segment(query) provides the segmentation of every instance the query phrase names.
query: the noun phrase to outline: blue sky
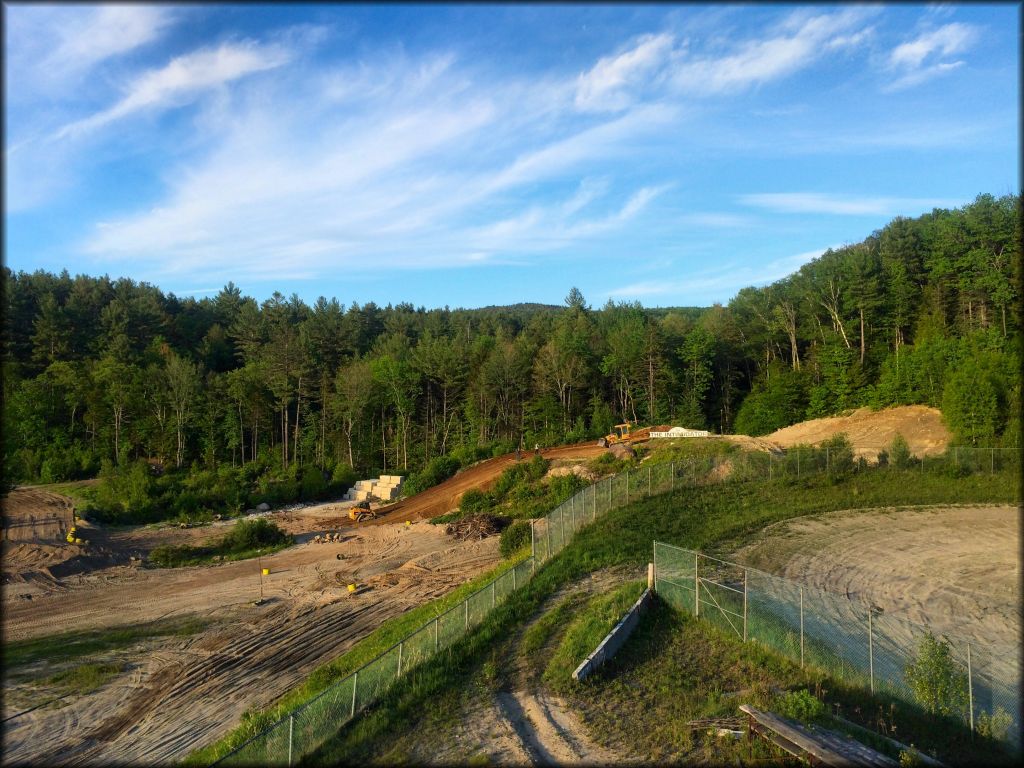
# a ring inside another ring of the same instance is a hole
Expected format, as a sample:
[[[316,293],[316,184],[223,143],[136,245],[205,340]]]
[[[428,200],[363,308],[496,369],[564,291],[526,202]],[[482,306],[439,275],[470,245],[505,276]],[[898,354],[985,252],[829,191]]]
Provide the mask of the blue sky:
[[[969,203],[978,193],[1007,194],[1018,190],[1019,9],[1013,4],[616,6],[118,5],[101,6],[5,4],[5,260],[10,268],[132,277],[181,295],[212,295],[230,280],[261,301],[276,289],[306,299],[469,307],[530,301],[558,303],[575,284],[595,307],[610,298],[658,306],[723,304],[741,288],[782,278],[829,247],[859,241],[891,219]]]

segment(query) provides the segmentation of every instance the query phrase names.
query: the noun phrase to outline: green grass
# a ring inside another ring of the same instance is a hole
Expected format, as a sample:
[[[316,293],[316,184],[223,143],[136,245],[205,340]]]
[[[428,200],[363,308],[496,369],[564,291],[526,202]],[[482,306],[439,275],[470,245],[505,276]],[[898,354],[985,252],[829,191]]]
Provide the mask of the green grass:
[[[521,651],[526,654],[533,654],[541,650],[550,637],[569,622],[584,596],[580,595],[570,595],[560,601],[550,610],[545,613],[524,632],[521,644]]]
[[[91,693],[122,672],[125,668],[124,664],[110,663],[83,663],[62,671],[48,678],[44,682],[52,685],[58,688],[60,693],[70,693],[76,695],[82,695]]]
[[[543,679],[559,691],[564,691],[573,684],[571,674],[587,656],[591,653],[636,601],[646,586],[646,581],[633,581],[622,585],[607,593],[594,595],[568,625],[560,643],[546,666]]]
[[[253,520],[244,519],[236,521],[235,525],[224,535],[201,546],[166,546],[154,548],[147,559],[147,564],[157,567],[176,567],[205,564],[217,561],[230,561],[254,558],[261,554],[269,554],[291,546],[295,538],[286,534],[274,523],[264,518],[257,518]]]
[[[742,643],[736,636],[678,612],[659,599],[643,617],[637,629],[616,657],[591,679],[566,689],[567,698],[608,746],[649,756],[658,763],[712,761],[718,763],[743,759],[746,745],[722,740],[699,725],[702,720],[741,717],[737,706],[744,703],[793,717],[793,700],[817,701],[819,713],[808,721],[847,734],[896,759],[899,749],[868,728],[876,714],[884,711],[890,724],[896,723],[900,741],[910,742],[955,764],[966,761],[988,764],[1012,764],[1012,757],[1000,744],[974,739],[965,725],[952,720],[939,723],[914,706],[834,679],[813,668],[803,670],[793,661],[757,643]],[[829,714],[837,711],[863,722],[850,726]]]
[[[205,629],[207,622],[197,618],[165,620],[110,629],[69,632],[3,644],[4,665],[8,671],[39,663],[63,662],[70,657],[78,658],[119,649],[149,638],[172,636],[186,637]]]
[[[459,603],[483,585],[522,562],[529,553],[523,552],[518,556],[502,563],[495,568],[459,586],[439,599],[423,604],[387,621],[336,659],[315,669],[304,682],[267,708],[249,710],[243,716],[241,724],[216,742],[193,752],[184,761],[184,765],[207,765],[233,749],[255,734],[268,727],[291,710],[307,702],[335,682],[342,679],[433,619]]]
[[[798,480],[749,481],[682,489],[633,503],[609,513],[596,523],[582,529],[565,549],[540,568],[533,579],[490,613],[481,625],[441,654],[399,681],[377,705],[366,712],[310,757],[311,764],[368,761],[382,754],[395,734],[412,732],[422,721],[424,711],[433,699],[468,683],[489,657],[494,645],[508,637],[558,589],[600,568],[617,565],[641,567],[650,560],[653,539],[696,549],[712,550],[718,543],[752,533],[772,522],[801,515],[870,507],[944,503],[1012,503],[1018,499],[1017,475],[1011,472],[955,478],[940,474],[870,469],[844,477],[817,474]]]

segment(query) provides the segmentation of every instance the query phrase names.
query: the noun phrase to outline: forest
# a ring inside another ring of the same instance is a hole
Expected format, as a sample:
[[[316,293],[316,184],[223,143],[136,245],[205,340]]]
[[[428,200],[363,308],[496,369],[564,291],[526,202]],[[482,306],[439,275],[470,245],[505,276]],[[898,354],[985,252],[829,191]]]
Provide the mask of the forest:
[[[723,433],[764,434],[792,423],[856,408],[921,403],[939,407],[959,444],[1016,446],[1020,427],[1021,197],[981,195],[963,208],[895,219],[860,242],[826,252],[781,281],[743,289],[724,306],[649,309],[629,301],[592,308],[578,289],[570,288],[562,306],[532,304],[462,309],[350,303],[321,296],[313,305],[276,293],[260,304],[230,282],[214,297],[184,299],[131,279],[3,270],[3,470],[7,485],[100,477],[94,494],[102,517],[127,522],[241,509],[258,500],[277,502],[324,497],[343,491],[354,479],[384,473],[409,475],[413,488],[430,486],[478,459],[526,447],[595,439],[619,421],[704,428]]]

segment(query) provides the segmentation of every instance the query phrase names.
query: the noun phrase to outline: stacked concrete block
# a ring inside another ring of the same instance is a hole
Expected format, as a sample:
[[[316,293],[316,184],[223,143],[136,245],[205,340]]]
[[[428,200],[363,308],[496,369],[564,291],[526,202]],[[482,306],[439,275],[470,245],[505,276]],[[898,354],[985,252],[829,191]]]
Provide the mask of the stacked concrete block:
[[[403,477],[399,476],[387,475],[382,475],[377,482],[375,488],[375,495],[383,501],[391,501],[396,499],[400,494]]]
[[[356,482],[354,486],[347,491],[344,497],[347,500],[364,501],[372,496],[383,501],[391,501],[399,497],[403,477],[399,476],[383,475],[378,480],[361,480]]]

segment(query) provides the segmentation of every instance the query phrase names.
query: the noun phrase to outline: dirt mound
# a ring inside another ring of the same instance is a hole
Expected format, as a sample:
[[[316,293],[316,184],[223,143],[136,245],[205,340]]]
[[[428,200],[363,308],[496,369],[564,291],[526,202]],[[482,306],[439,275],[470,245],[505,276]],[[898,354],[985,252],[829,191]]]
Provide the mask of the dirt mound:
[[[781,429],[765,437],[767,441],[785,447],[801,444],[817,444],[827,440],[838,433],[845,433],[855,448],[855,455],[874,459],[879,451],[887,449],[898,432],[905,438],[912,453],[919,456],[942,454],[952,437],[941,419],[941,412],[937,409],[920,405],[911,405],[873,411],[867,408],[858,409],[847,415],[810,420]]]
[[[516,463],[515,455],[511,453],[481,462],[462,471],[439,485],[379,510],[384,519],[371,524],[402,522],[406,520],[428,519],[444,514],[457,508],[462,495],[471,488],[485,490],[493,484],[505,469]],[[547,459],[591,459],[607,450],[592,443],[581,444],[543,449],[540,454]],[[523,455],[523,460],[529,460],[531,453]]]

